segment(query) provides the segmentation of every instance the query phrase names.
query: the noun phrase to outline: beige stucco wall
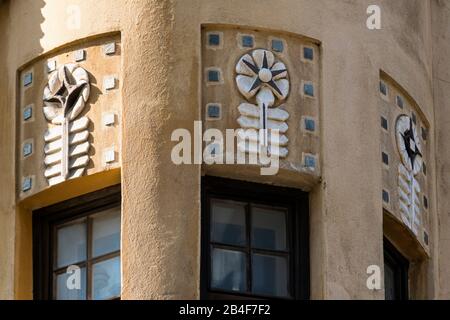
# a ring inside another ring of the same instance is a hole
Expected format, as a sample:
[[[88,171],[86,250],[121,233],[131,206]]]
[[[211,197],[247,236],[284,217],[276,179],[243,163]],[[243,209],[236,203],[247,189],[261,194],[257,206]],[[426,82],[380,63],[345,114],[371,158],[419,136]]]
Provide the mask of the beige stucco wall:
[[[369,291],[366,287],[366,268],[370,265],[383,265],[382,241],[383,233],[378,98],[378,84],[380,69],[389,74],[410,93],[429,119],[434,119],[433,95],[442,102],[448,94],[445,81],[438,81],[433,93],[432,33],[439,41],[441,26],[446,26],[443,0],[379,0],[382,11],[382,30],[371,31],[366,28],[366,8],[372,1],[300,0],[227,0],[130,0],[126,1],[46,0],[3,1],[0,7],[0,26],[7,31],[1,34],[0,71],[7,76],[0,77],[0,100],[2,115],[0,122],[0,182],[0,298],[32,298],[30,277],[18,282],[24,273],[31,275],[30,264],[30,230],[25,227],[32,209],[58,200],[54,199],[18,206],[12,186],[15,180],[15,132],[16,71],[31,60],[64,44],[91,36],[116,31],[121,31],[123,54],[121,182],[122,186],[122,297],[126,299],[175,298],[199,298],[200,194],[200,165],[176,166],[170,161],[171,148],[170,135],[175,128],[193,128],[193,121],[201,119],[201,24],[241,25],[305,36],[321,41],[321,105],[320,109],[322,180],[311,192],[311,298],[383,299],[384,291]],[[435,217],[431,226],[432,248],[428,286],[420,296],[430,298],[449,296],[450,279],[440,278],[448,266],[444,263],[437,269],[438,245],[449,237],[437,234],[439,220]],[[65,28],[68,4],[81,7],[81,28],[73,30]],[[437,204],[446,194],[442,190],[431,202],[444,215],[446,206]],[[447,150],[444,129],[436,129],[442,137],[437,147]],[[431,28],[431,7],[442,18]],[[67,185],[68,195],[80,193],[78,184]],[[434,56],[439,58],[437,67],[449,65],[434,49]],[[437,189],[446,190],[448,182],[440,179]],[[94,178],[89,185],[93,188],[104,185]],[[17,244],[25,240],[29,244],[17,250]],[[444,162],[436,171],[440,175],[446,166]],[[266,182],[277,183],[277,177],[272,177]],[[109,183],[120,181],[116,175]],[[430,175],[432,185],[436,183],[435,177]]]
[[[448,52],[450,52],[450,20],[448,16],[450,13],[450,4],[445,1],[437,1],[432,4],[433,20],[433,42],[437,49],[433,49],[433,87],[434,95],[436,128],[435,132],[436,138],[436,149],[438,153],[436,160],[436,171],[437,175],[436,186],[436,198],[437,210],[439,213],[438,220],[434,222],[439,230],[439,234],[435,236],[434,241],[439,242],[439,247],[435,254],[439,256],[439,265],[440,289],[438,298],[443,299],[448,299],[450,295],[450,268],[449,264],[450,258],[449,254],[450,250],[450,237],[449,232],[450,228],[449,211],[450,200],[449,193],[449,177],[448,173],[450,162],[449,138],[450,132],[450,116],[448,111],[450,107],[450,62],[448,58]]]

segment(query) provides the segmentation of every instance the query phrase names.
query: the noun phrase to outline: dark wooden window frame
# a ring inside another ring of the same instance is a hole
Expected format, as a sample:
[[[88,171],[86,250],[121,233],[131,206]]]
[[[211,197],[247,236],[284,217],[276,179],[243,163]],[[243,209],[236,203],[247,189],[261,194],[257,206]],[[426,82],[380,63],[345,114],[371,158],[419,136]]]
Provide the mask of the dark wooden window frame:
[[[33,211],[33,287],[35,300],[52,300],[54,295],[53,273],[61,272],[53,268],[56,252],[54,235],[58,225],[88,219],[87,223],[88,251],[91,250],[89,243],[91,222],[90,224],[88,217],[100,211],[120,206],[121,202],[121,186],[117,185],[72,199],[44,208]],[[79,265],[81,267],[112,258],[120,255],[120,251],[116,251],[99,257],[89,259],[90,256],[88,252],[87,260]],[[91,278],[88,267],[86,281],[88,284]],[[90,298],[89,285],[86,287],[88,300]]]
[[[210,230],[210,207],[211,199],[217,199],[256,203],[257,205],[288,208],[288,227],[287,231],[292,258],[289,264],[288,282],[292,299],[309,299],[310,295],[309,241],[309,198],[307,193],[297,189],[287,188],[221,178],[206,176],[202,178],[202,203],[201,226],[202,230],[201,235],[201,299],[282,299],[280,298],[261,296],[248,293],[233,292],[211,289],[210,281],[211,269],[210,255],[211,249]],[[263,252],[271,252],[268,250],[257,250]],[[247,220],[250,215],[246,214]]]
[[[395,247],[388,239],[384,238],[383,245],[384,243],[384,263],[389,264],[394,271],[395,283],[396,300],[409,300],[409,288],[408,283],[409,275],[408,277],[409,267],[409,262]]]

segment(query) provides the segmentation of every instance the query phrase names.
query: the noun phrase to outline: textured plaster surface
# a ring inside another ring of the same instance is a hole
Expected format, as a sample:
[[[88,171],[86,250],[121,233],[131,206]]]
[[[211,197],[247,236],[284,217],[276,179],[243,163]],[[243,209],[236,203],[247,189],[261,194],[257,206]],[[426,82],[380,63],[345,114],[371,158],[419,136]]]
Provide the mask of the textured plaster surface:
[[[437,163],[438,182],[431,176],[431,182],[439,191],[433,200],[440,216],[431,220],[433,243],[430,264],[434,274],[418,297],[449,297],[450,291],[449,266],[445,255],[450,245],[446,207],[448,183],[445,177],[448,154],[446,105],[449,100],[448,60],[445,54],[448,42],[448,3],[437,0],[381,0],[382,30],[371,31],[366,28],[366,10],[371,0],[280,0],[276,1],[208,0],[134,0],[112,1],[21,0],[1,2],[0,9],[1,42],[0,55],[0,103],[2,114],[0,121],[0,180],[2,184],[0,195],[0,298],[31,298],[31,243],[29,224],[31,212],[39,204],[18,204],[13,186],[15,179],[15,132],[16,71],[40,55],[73,41],[108,32],[121,31],[123,54],[121,182],[123,191],[122,246],[122,298],[151,299],[198,298],[200,270],[200,166],[174,166],[170,160],[170,135],[174,128],[193,128],[193,120],[201,120],[201,25],[208,24],[241,25],[310,37],[321,41],[321,104],[320,108],[322,180],[311,192],[311,297],[315,299],[383,299],[384,291],[369,291],[366,287],[366,267],[375,264],[382,266],[383,213],[381,199],[382,172],[380,166],[380,146],[378,100],[378,82],[380,69],[391,75],[414,99],[428,119],[440,118],[436,125],[437,145],[441,150]],[[78,30],[65,29],[67,4],[80,5],[83,21]],[[267,183],[295,185],[295,181],[279,181],[273,176]],[[68,192],[76,195],[77,185],[68,185]],[[436,264],[438,251],[443,255],[439,269]],[[93,179],[91,186],[101,185],[100,181]],[[54,200],[40,199],[46,205]],[[431,50],[432,39],[438,47]]]
[[[435,120],[436,124],[435,135],[435,150],[439,151],[439,156],[436,157],[436,176],[437,178],[435,187],[436,193],[433,200],[437,207],[438,216],[434,221],[435,228],[438,230],[432,240],[440,245],[434,251],[434,256],[439,257],[438,264],[434,271],[439,277],[437,284],[438,292],[438,299],[448,299],[450,295],[450,266],[448,262],[450,261],[450,199],[449,195],[450,191],[450,182],[448,172],[450,168],[450,149],[449,145],[450,127],[450,115],[448,111],[450,108],[450,62],[448,58],[448,52],[450,52],[450,19],[448,18],[450,14],[450,4],[446,1],[432,1],[433,24],[433,39],[436,49],[433,50],[433,82],[435,109]]]

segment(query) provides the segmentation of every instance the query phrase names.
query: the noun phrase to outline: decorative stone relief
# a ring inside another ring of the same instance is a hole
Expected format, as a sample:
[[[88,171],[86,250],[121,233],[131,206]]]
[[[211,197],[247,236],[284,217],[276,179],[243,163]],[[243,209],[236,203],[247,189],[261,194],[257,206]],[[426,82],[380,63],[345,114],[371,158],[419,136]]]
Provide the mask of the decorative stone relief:
[[[116,175],[121,163],[120,125],[121,119],[121,63],[122,45],[119,33],[84,39],[32,60],[23,69],[19,70],[19,91],[17,105],[20,116],[17,120],[18,138],[16,144],[17,159],[16,164],[18,172],[16,183],[17,187],[17,196],[21,200],[46,191],[51,186],[57,189],[83,182],[84,177],[96,174]],[[103,150],[114,146],[113,156],[105,166]],[[23,183],[27,177],[31,177],[30,187],[23,188]],[[104,78],[112,80],[104,88],[103,83]],[[80,182],[72,181],[79,177]],[[69,184],[63,183],[72,180]]]
[[[428,201],[430,189],[427,168],[432,162],[429,151],[430,145],[427,140],[427,134],[429,127],[429,123],[418,105],[404,89],[386,74],[382,73],[379,86],[380,124],[381,147],[380,162],[382,170],[382,191],[381,198],[385,212],[396,218],[397,222],[404,225],[410,232],[409,236],[415,237],[427,252],[429,248],[428,238],[430,207]]]
[[[44,161],[46,169],[44,174],[50,185],[58,183],[67,179],[81,176],[84,172],[89,160],[88,152],[90,147],[88,130],[89,120],[86,116],[77,119],[89,99],[90,91],[89,75],[84,69],[76,64],[67,64],[59,67],[57,71],[51,74],[43,95],[44,107],[43,109],[45,118],[54,126],[47,130],[44,137],[45,143],[44,151],[45,155]]]
[[[286,121],[289,117],[289,113],[277,106],[286,99],[289,93],[289,87],[288,72],[284,63],[276,60],[274,54],[270,51],[262,49],[257,49],[249,53],[242,56],[236,66],[236,80],[237,86],[241,94],[247,99],[248,103],[241,103],[238,108],[241,115],[238,119],[240,126],[245,129],[260,129],[259,146],[269,147],[274,144],[280,145],[280,157],[286,157],[288,153],[287,145],[288,139],[285,134],[289,128]],[[276,142],[269,133],[272,129],[278,129],[281,135]],[[251,147],[243,143],[239,144],[241,152],[249,152]]]
[[[420,196],[421,188],[416,176],[421,170],[423,164],[420,138],[412,119],[406,115],[402,115],[397,119],[396,128],[396,136],[397,146],[401,159],[398,169],[398,178],[399,206],[404,223],[408,225],[417,236],[420,224],[420,203],[421,205]]]
[[[202,131],[211,129],[222,134],[223,138],[205,139],[204,154],[210,155],[215,161],[205,162],[202,168],[205,174],[217,175],[226,175],[233,178],[250,177],[267,165],[263,158],[277,158],[279,168],[275,180],[309,190],[319,183],[321,171],[320,163],[320,105],[321,101],[320,90],[320,44],[300,35],[251,28],[216,25],[204,25],[202,29],[202,51],[201,55],[202,83]],[[229,163],[232,158],[236,165],[228,166],[220,163]],[[227,132],[233,132],[234,138],[227,137]],[[306,84],[310,95],[303,93]],[[303,48],[309,49],[306,59]]]

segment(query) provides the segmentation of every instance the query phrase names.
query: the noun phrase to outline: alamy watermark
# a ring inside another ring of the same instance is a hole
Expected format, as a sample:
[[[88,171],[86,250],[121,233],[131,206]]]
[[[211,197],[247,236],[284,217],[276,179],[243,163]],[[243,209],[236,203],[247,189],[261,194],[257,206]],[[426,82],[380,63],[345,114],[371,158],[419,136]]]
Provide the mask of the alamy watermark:
[[[366,272],[369,276],[366,281],[366,285],[369,290],[381,290],[381,268],[377,265],[370,265],[369,267],[368,265]]]
[[[171,136],[172,141],[179,142],[173,148],[171,154],[171,159],[173,163],[177,165],[184,164],[242,164],[261,165],[260,171],[261,175],[276,175],[279,170],[280,137],[279,130],[255,129],[226,129],[224,134],[218,129],[206,129],[203,133],[201,121],[194,121],[194,132],[192,137],[190,130],[182,128],[174,130]],[[269,144],[261,142],[266,140],[267,135],[270,142]],[[205,147],[203,149],[203,143],[205,143]]]

